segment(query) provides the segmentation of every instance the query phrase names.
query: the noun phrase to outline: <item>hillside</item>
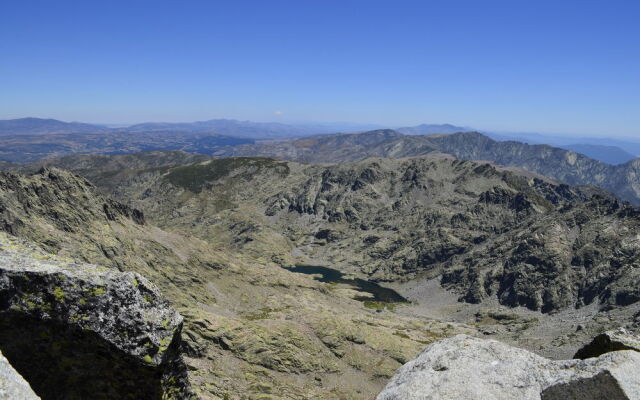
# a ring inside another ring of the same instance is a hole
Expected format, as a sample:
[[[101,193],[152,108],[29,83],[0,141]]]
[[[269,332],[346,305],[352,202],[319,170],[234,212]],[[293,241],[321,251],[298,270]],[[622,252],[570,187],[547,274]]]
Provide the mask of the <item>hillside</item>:
[[[93,175],[96,184],[116,194],[118,198],[143,209],[159,226],[193,234],[215,243],[228,238],[224,245],[246,247],[246,251],[266,252],[283,258],[288,253],[304,255],[306,262],[317,259],[348,271],[386,280],[407,279],[417,274],[444,275],[442,283],[459,291],[463,299],[475,302],[495,294],[503,304],[547,311],[599,301],[609,304],[627,304],[640,298],[631,284],[633,277],[625,273],[625,281],[608,287],[603,281],[590,282],[590,267],[604,268],[598,273],[620,278],[614,265],[632,265],[636,253],[633,238],[638,229],[638,214],[632,207],[621,204],[604,192],[587,188],[573,188],[524,177],[483,164],[443,159],[374,160],[328,167],[310,166],[258,158],[217,159],[192,165]],[[597,235],[602,235],[602,226],[620,226],[615,230],[629,240],[631,254],[619,254],[605,241],[597,259],[579,261]],[[533,276],[538,268],[546,268],[544,282],[524,276],[511,276],[505,268],[510,265],[516,270],[531,268]],[[525,247],[535,254],[535,260],[521,258]],[[565,234],[573,238],[568,242],[558,242]],[[574,271],[577,266],[588,269],[580,273]],[[537,231],[558,233],[540,236]],[[474,256],[477,251],[483,252],[484,257]],[[566,280],[569,272],[578,274]],[[520,286],[528,288],[520,293]]]
[[[526,331],[488,328],[487,333],[550,355],[570,354],[581,338],[617,324],[634,325],[634,313],[640,309],[636,270],[639,249],[635,238],[640,228],[637,210],[595,187],[571,187],[515,170],[499,169],[488,164],[442,158],[376,159],[331,166],[308,165],[261,158],[229,158],[175,166],[104,171],[82,170],[102,191],[145,211],[145,218],[162,228],[182,236],[196,236],[214,248],[283,265],[324,265],[352,276],[388,283],[416,305],[397,308],[404,315],[433,317],[473,324],[501,324],[514,321]],[[497,313],[516,313],[521,317],[495,320],[479,316]],[[579,334],[574,331],[578,321],[585,328]],[[540,321],[538,325],[524,322],[532,319]]]
[[[310,163],[336,163],[357,161],[372,157],[383,157],[396,158],[423,155],[437,152],[436,147],[422,136],[407,136],[393,130],[385,129],[362,133],[323,135],[272,143],[258,143],[254,145],[238,146],[220,151],[215,153],[216,156],[223,157],[249,156],[268,157]]]
[[[638,178],[640,163],[638,158],[627,163],[615,166],[604,163],[574,152],[546,145],[529,145],[518,142],[496,142],[483,135],[476,133],[462,133],[445,136],[428,137],[427,139],[443,152],[452,154],[459,158],[474,160],[490,160],[500,165],[521,167],[561,181],[573,185],[595,185],[616,194],[622,199],[640,205],[640,188]]]
[[[188,368],[188,380],[201,399],[236,399],[257,397],[269,393],[292,399],[319,398],[343,398],[368,399],[375,395],[399,366],[416,355],[420,348],[438,338],[461,332],[474,332],[473,328],[387,312],[378,312],[353,298],[365,295],[348,285],[325,284],[303,275],[289,272],[273,262],[268,255],[254,256],[237,252],[232,248],[212,246],[211,242],[158,228],[142,212],[101,195],[92,184],[74,174],[56,169],[44,169],[28,176],[6,173],[0,174],[0,229],[11,235],[34,244],[48,253],[37,256],[40,261],[53,257],[71,267],[82,268],[77,262],[87,262],[99,265],[99,272],[109,269],[139,273],[156,285],[184,319],[182,351]],[[51,291],[61,297],[60,290],[52,287]],[[122,162],[122,155],[113,157]]]

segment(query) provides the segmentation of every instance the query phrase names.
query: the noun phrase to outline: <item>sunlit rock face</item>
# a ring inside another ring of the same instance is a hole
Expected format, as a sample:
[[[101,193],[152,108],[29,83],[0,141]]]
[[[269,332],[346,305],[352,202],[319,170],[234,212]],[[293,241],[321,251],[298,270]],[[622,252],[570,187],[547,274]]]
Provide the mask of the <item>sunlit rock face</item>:
[[[485,340],[459,335],[435,343],[429,346],[415,359],[401,367],[383,391],[378,395],[377,400],[444,400],[463,399],[476,400],[487,399],[506,400],[510,399],[537,400],[579,399],[586,400],[608,399],[613,400],[628,400],[640,398],[640,377],[637,373],[640,363],[640,354],[634,351],[621,351],[608,353],[596,358],[584,360],[568,360],[556,361],[547,359],[525,350],[513,347],[494,340]]]
[[[0,400],[36,400],[40,399],[33,391],[30,386],[19,373],[15,370],[4,356],[0,352]]]

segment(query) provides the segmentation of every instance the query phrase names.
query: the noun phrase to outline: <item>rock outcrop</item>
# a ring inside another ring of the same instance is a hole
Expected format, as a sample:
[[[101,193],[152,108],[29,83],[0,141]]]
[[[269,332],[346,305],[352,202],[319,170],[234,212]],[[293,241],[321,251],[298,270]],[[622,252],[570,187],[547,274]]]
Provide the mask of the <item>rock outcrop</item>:
[[[620,329],[608,331],[597,336],[588,344],[577,351],[574,358],[579,359],[585,359],[599,356],[608,352],[624,350],[631,350],[640,352],[640,340],[624,328],[618,328]]]
[[[190,397],[190,391],[179,350],[181,338],[182,317],[173,310],[151,283],[137,273],[123,272],[88,264],[83,264],[45,253],[30,245],[2,234],[0,238],[0,349],[15,368],[31,385],[36,393],[44,399],[181,399]]]
[[[378,395],[377,400],[424,400],[431,399],[446,400],[450,399],[541,400],[581,399],[586,400],[606,399],[611,400],[628,400],[640,398],[640,378],[637,373],[640,366],[640,354],[634,351],[623,351],[608,353],[600,357],[586,360],[574,360],[552,361],[522,349],[512,347],[497,341],[476,339],[465,335],[458,335],[435,343],[429,346],[415,359],[401,367],[384,390]]]
[[[4,356],[0,352],[0,400],[38,400],[40,399],[33,391],[30,386],[19,373],[15,370]]]

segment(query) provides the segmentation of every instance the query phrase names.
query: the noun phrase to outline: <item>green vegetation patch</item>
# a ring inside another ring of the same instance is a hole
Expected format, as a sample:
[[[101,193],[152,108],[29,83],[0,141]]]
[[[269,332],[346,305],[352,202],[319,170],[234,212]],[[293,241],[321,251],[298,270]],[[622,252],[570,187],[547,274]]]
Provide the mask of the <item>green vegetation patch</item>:
[[[365,300],[364,303],[365,308],[372,309],[381,310],[386,309],[390,311],[394,311],[395,310],[397,306],[406,304],[408,303],[400,302],[385,302],[369,300]]]
[[[64,290],[63,289],[59,287],[55,287],[53,293],[55,298],[57,302],[61,303],[64,302],[65,296]]]
[[[206,163],[193,164],[174,168],[164,177],[167,181],[176,186],[181,187],[194,193],[200,193],[207,184],[228,176],[233,172],[244,167],[243,173],[252,174],[258,173],[266,169],[271,169],[283,176],[289,175],[289,168],[286,163],[267,158],[255,157],[240,157],[238,158],[228,158],[214,159]]]

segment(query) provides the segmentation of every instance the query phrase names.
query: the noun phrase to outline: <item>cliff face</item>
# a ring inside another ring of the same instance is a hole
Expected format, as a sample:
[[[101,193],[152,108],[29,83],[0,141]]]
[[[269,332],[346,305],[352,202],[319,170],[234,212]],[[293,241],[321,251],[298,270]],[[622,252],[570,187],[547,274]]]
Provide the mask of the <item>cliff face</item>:
[[[182,317],[172,310],[156,288],[140,275],[131,272],[123,273],[107,268],[78,263],[51,255],[25,243],[1,234],[0,239],[0,348],[7,358],[43,399],[104,399],[127,398],[150,399],[183,399],[191,396],[184,363],[180,356]]]

